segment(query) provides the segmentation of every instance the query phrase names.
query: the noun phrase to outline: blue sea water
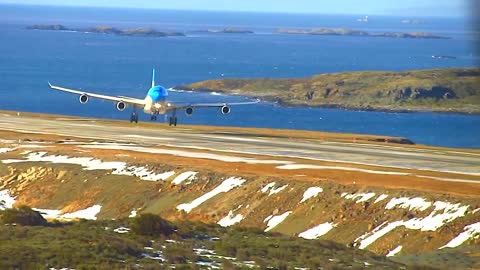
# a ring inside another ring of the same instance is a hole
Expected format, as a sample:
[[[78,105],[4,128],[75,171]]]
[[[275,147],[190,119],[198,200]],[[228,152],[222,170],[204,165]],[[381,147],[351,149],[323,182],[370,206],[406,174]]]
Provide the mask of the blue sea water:
[[[77,102],[78,97],[49,90],[47,81],[63,86],[114,95],[125,95],[143,98],[149,87],[152,67],[157,69],[157,82],[167,87],[203,80],[231,77],[242,78],[275,77],[307,77],[318,73],[369,70],[402,70],[478,66],[480,59],[474,43],[479,34],[468,19],[452,18],[421,18],[427,23],[415,25],[401,24],[401,20],[410,18],[370,16],[368,24],[356,21],[360,16],[208,12],[130,9],[79,8],[36,6],[0,5],[0,109],[124,119],[128,119],[130,111],[118,112],[112,103],[93,100],[84,106]],[[401,136],[423,144],[455,147],[480,148],[480,117],[472,115],[425,113],[394,113],[353,111],[334,109],[280,107],[271,103],[263,102],[256,105],[234,107],[231,114],[224,116],[216,110],[198,110],[190,117],[179,114],[179,123],[233,126],[248,126]],[[446,40],[374,38],[360,37],[283,35],[273,33],[280,28],[312,28],[317,27],[342,27],[376,32],[393,31],[424,31],[452,38]],[[74,32],[25,30],[25,25],[59,23],[73,28],[100,25],[110,25],[118,27],[153,27],[160,30],[172,30],[186,32],[188,36],[163,38],[129,37]],[[246,98],[201,93],[171,92],[171,100],[182,102],[199,102],[242,101]],[[203,29],[218,29],[231,26],[254,30],[256,34],[205,34],[192,32]],[[452,55],[457,59],[433,59],[431,55]]]

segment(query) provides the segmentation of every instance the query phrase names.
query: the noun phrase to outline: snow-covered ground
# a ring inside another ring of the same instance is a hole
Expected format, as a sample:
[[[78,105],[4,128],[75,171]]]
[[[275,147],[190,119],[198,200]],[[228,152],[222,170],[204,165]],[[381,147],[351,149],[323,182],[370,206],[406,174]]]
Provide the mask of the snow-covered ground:
[[[271,230],[278,225],[284,221],[292,212],[293,211],[288,211],[280,215],[275,216],[271,216],[267,217],[264,221],[267,222],[267,227],[265,230],[265,232],[267,232]]]
[[[316,197],[319,193],[323,192],[323,189],[320,187],[310,187],[304,192],[302,200],[298,203],[302,203],[309,199],[313,197]]]
[[[172,171],[157,174],[150,171],[144,167],[129,166],[124,162],[110,162],[88,157],[71,157],[63,155],[47,155],[47,152],[34,152],[28,154],[25,159],[12,159],[2,160],[1,162],[5,164],[28,162],[47,162],[65,164],[81,165],[86,170],[112,170],[112,174],[117,175],[135,176],[143,180],[156,181],[161,180],[165,180],[176,173]]]
[[[427,217],[423,217],[410,219],[405,221],[401,220],[390,222],[385,222],[380,225],[371,231],[361,236],[354,241],[359,244],[359,248],[364,249],[377,240],[386,234],[392,231],[398,227],[403,226],[407,229],[425,231],[435,231],[446,224],[455,220],[456,219],[465,215],[469,207],[468,205],[454,204],[447,202],[437,201],[433,203],[434,208]],[[394,198],[389,202],[393,202],[391,205],[387,204],[386,209],[392,209],[397,205],[402,208],[419,209],[423,211],[427,209],[432,203],[424,200],[421,198],[415,198],[411,199],[407,198],[402,198],[399,200]]]
[[[374,197],[377,194],[372,192],[371,192],[369,193],[356,193],[354,194],[342,193],[341,196],[342,197],[346,199],[352,200],[356,200],[356,203],[366,202],[367,201]]]
[[[5,153],[16,150],[13,148],[0,148],[0,155],[1,153]]]
[[[408,208],[411,210],[418,210],[423,211],[430,207],[432,203],[425,200],[425,199],[417,197],[415,198],[402,197],[400,198],[394,198],[389,201],[386,206],[386,209],[393,209],[396,207],[404,208]]]
[[[227,216],[226,216],[220,220],[217,224],[218,224],[223,227],[228,227],[240,222],[244,218],[243,215],[240,214],[234,215],[233,211],[230,210]]]
[[[194,179],[198,172],[190,171],[186,171],[175,177],[175,178],[172,182],[173,184],[178,185],[187,180],[191,181]]]
[[[234,188],[241,186],[246,180],[239,178],[234,177],[230,177],[222,182],[221,184],[211,191],[194,200],[190,203],[181,204],[176,207],[179,211],[182,210],[188,213],[191,212],[192,209],[197,207],[206,201],[219,194],[225,192],[227,192]]]
[[[129,216],[127,217],[132,218],[137,216],[137,210],[132,210],[129,215]]]
[[[276,182],[272,182],[264,186],[261,190],[262,193],[269,193],[268,196],[270,196],[274,194],[276,194],[282,191],[288,187],[288,184],[282,186],[277,188],[275,188]]]
[[[94,205],[85,209],[84,209],[69,213],[64,213],[63,215],[61,210],[46,209],[42,209],[34,208],[32,209],[39,212],[44,218],[53,219],[65,220],[82,219],[96,220],[97,216],[100,211],[102,207],[101,205]]]
[[[9,209],[7,208],[12,208],[12,207],[15,202],[15,197],[13,197],[10,195],[8,190],[1,190],[0,193],[0,210]]]
[[[398,246],[394,249],[388,252],[389,253],[385,256],[390,257],[397,255],[400,251],[401,251],[403,247],[400,245]]]
[[[464,227],[464,231],[457,236],[448,243],[440,248],[440,249],[448,247],[449,248],[453,248],[459,246],[465,242],[470,239],[478,239],[480,236],[480,222],[476,222],[478,223],[471,224]]]
[[[272,182],[264,186],[261,190],[262,193],[266,193],[272,188],[276,185],[276,182]]]
[[[375,203],[377,203],[386,199],[387,197],[388,199],[388,195],[384,194],[382,194],[378,196],[374,202]]]
[[[305,231],[299,234],[298,236],[303,238],[306,239],[316,239],[324,235],[330,231],[332,229],[337,226],[337,224],[326,222],[328,223],[323,223],[319,225]]]

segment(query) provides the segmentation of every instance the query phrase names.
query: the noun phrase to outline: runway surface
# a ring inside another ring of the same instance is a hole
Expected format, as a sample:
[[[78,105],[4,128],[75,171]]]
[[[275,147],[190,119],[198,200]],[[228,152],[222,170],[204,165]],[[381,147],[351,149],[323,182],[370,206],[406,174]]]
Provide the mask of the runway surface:
[[[217,132],[197,130],[193,127],[184,127],[180,126],[168,128],[164,126],[154,127],[142,127],[134,124],[130,125],[126,123],[118,124],[103,120],[89,120],[81,118],[75,119],[55,117],[49,119],[2,113],[0,117],[0,130],[14,131],[28,133],[36,133],[53,134],[85,138],[102,139],[112,141],[131,142],[140,143],[144,145],[161,145],[177,147],[183,147],[260,155],[264,155],[338,162],[435,171],[442,172],[449,172],[480,176],[480,153],[474,153],[458,149],[427,149],[406,147],[391,144],[379,145],[352,143],[328,142],[311,139],[294,139],[230,132]]]

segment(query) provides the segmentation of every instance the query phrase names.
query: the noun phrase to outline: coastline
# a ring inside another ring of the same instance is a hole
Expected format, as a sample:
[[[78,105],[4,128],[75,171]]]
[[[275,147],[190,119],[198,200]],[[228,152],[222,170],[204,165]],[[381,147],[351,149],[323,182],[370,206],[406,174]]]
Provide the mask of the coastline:
[[[216,79],[191,83],[191,84],[176,86],[172,88],[200,92],[213,92],[254,98],[275,103],[282,106],[319,108],[334,108],[358,111],[376,111],[402,113],[423,112],[471,115],[480,115],[480,94],[479,90],[480,68],[447,68],[441,69],[415,70],[398,72],[384,71],[366,71],[331,73],[319,74],[304,78],[268,78],[240,79],[236,78]]]
[[[480,111],[474,111],[448,110],[439,110],[424,108],[409,108],[403,109],[387,108],[367,106],[368,107],[358,107],[339,104],[304,104],[294,103],[283,101],[279,101],[277,97],[271,96],[259,96],[247,93],[240,94],[236,93],[232,93],[227,91],[206,89],[186,89],[181,85],[170,88],[177,91],[185,91],[207,93],[220,93],[224,95],[236,96],[241,97],[257,99],[264,102],[269,102],[277,105],[282,107],[303,108],[314,108],[335,109],[339,109],[353,111],[366,111],[392,113],[431,113],[452,114],[467,115],[476,116],[480,116]]]

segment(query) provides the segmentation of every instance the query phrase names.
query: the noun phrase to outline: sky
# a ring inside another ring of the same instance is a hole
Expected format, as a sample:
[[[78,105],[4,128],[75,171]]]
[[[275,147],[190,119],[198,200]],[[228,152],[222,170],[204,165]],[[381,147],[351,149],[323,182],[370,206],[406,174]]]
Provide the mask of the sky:
[[[272,12],[303,13],[338,14],[385,15],[392,15],[416,17],[433,16],[456,17],[468,16],[476,0],[332,0],[234,0],[129,0],[82,0],[0,0],[0,3],[15,4],[53,5],[72,6],[90,6],[140,8],[151,8],[184,10],[239,11]]]

